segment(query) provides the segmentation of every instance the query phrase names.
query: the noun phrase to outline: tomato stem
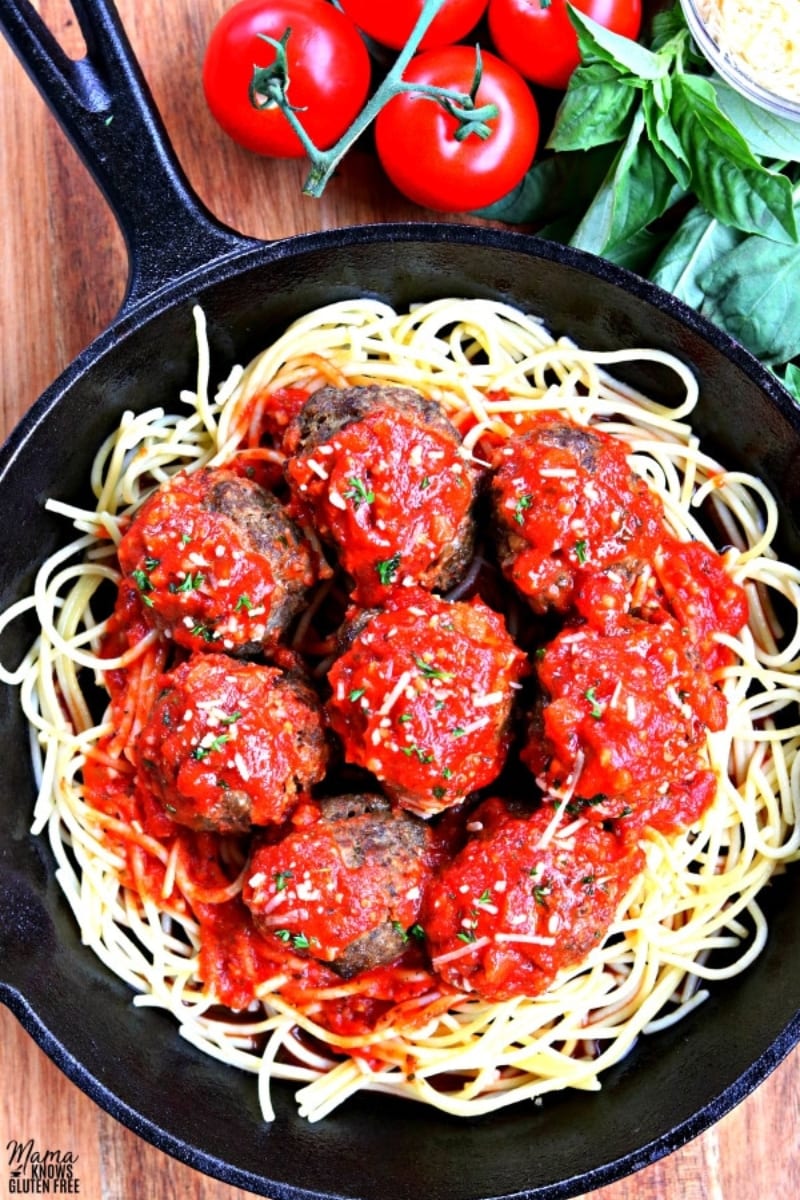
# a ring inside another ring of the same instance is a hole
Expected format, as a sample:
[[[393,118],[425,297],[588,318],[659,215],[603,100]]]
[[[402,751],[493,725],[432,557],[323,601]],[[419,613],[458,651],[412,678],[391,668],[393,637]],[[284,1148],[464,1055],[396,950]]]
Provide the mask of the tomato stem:
[[[412,92],[429,98],[441,104],[459,123],[453,137],[460,141],[473,134],[484,140],[491,135],[490,121],[498,116],[496,105],[474,106],[482,72],[480,49],[476,46],[476,68],[469,93],[428,85],[408,83],[403,80],[403,74],[432,21],[446,0],[425,0],[417,22],[406,43],[382,81],[354,121],[337,142],[327,150],[321,151],[309,137],[297,115],[298,109],[292,105],[288,97],[289,76],[286,46],[291,31],[287,29],[279,41],[263,35],[258,35],[275,49],[276,59],[269,67],[255,67],[250,85],[250,100],[256,109],[279,105],[303,146],[310,164],[310,170],[302,190],[304,194],[317,198],[321,195],[339,163],[391,98],[401,93]]]

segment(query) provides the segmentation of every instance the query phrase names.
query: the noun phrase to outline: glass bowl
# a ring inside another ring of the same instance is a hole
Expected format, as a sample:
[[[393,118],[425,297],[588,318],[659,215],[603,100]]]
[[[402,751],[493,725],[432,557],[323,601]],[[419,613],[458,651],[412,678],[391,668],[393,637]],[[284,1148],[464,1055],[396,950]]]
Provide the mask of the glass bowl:
[[[747,64],[740,58],[722,48],[711,34],[705,19],[699,10],[698,0],[680,0],[687,24],[698,48],[718,74],[729,84],[748,99],[775,115],[800,122],[800,98],[787,97],[769,89],[765,84],[748,73]],[[798,75],[800,75],[800,27],[798,33]]]

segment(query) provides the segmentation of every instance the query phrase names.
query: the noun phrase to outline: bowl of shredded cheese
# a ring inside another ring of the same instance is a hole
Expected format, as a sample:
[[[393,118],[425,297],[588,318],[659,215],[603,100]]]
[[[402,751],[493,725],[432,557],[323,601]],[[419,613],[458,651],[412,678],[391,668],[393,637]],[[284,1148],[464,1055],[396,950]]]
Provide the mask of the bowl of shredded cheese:
[[[747,98],[777,115],[800,121],[800,2],[796,0],[680,0],[686,21],[698,47],[721,77]]]

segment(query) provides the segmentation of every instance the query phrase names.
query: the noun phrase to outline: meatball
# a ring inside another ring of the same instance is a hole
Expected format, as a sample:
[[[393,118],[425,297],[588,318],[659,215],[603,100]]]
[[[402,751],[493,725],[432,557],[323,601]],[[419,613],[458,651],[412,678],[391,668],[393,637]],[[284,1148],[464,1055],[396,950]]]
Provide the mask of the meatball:
[[[656,624],[631,617],[610,636],[587,625],[565,629],[546,647],[535,665],[543,697],[533,712],[529,739],[519,754],[546,792],[569,793],[572,808],[595,820],[628,813],[639,825],[650,823],[668,833],[695,819],[713,796],[705,751],[707,730],[721,730],[726,723],[725,697],[714,687],[687,630],[669,617]],[[684,789],[686,797],[678,804],[677,795]]]
[[[446,590],[460,580],[473,554],[475,530],[473,511],[478,475],[464,454],[459,435],[438,406],[406,388],[373,386],[342,389],[325,387],[312,395],[289,428],[284,444],[290,456],[285,469],[293,500],[292,510],[301,522],[311,524],[323,540],[334,548],[340,564],[353,581],[355,602],[367,606],[381,604],[390,588],[414,583],[428,590]]]
[[[308,590],[318,575],[316,554],[276,497],[249,479],[223,467],[178,474],[149,497],[134,518],[119,547],[119,562],[127,587],[137,592],[147,621],[189,650],[224,650],[232,653],[251,654],[275,643],[304,602]]]
[[[200,830],[235,833],[248,831],[252,826],[281,822],[310,786],[324,777],[328,752],[323,716],[315,693],[298,676],[217,653],[196,654],[163,676],[158,697],[137,740],[136,753],[140,784],[148,788],[176,822]]]
[[[622,834],[561,814],[550,804],[524,817],[511,811],[501,799],[491,799],[477,809],[469,823],[475,834],[436,875],[426,891],[421,920],[434,969],[449,985],[490,1002],[543,993],[561,970],[581,963],[603,940],[632,879],[641,867],[644,856],[634,841]]]
[[[490,486],[501,568],[536,613],[567,612],[573,603],[576,584],[582,573],[621,559],[638,558],[650,561],[666,530],[654,496],[628,465],[624,444],[602,431],[585,429],[552,412],[536,416],[525,432],[494,451]]]
[[[432,869],[434,846],[430,830],[415,817],[392,810],[387,800],[379,794],[354,794],[321,800],[319,821],[294,830],[278,842],[262,841],[253,851],[243,897],[258,930],[265,937],[278,939],[303,955],[323,961],[345,979],[394,960],[406,949],[410,928],[416,924],[423,891]]]
[[[327,675],[333,693],[326,707],[332,729],[340,736],[346,760],[372,771],[394,802],[425,818],[463,801],[467,794],[494,781],[504,765],[511,738],[511,706],[528,661],[507,632],[503,618],[478,598],[465,602],[450,602],[420,591],[407,604],[405,592],[386,610],[355,619],[358,631]]]

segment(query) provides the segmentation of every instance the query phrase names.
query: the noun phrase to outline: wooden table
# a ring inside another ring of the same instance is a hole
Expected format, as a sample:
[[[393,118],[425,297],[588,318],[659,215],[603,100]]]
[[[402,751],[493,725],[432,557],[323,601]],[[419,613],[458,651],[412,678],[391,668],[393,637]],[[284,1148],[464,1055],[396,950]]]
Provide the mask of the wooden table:
[[[0,302],[2,417],[6,432],[53,378],[111,318],[121,297],[126,263],[123,242],[99,194],[4,42],[0,39],[0,208],[1,215]],[[215,128],[204,106],[199,79],[204,43],[216,18],[228,6],[224,0],[120,0],[118,6],[184,167],[198,193],[219,217],[247,234],[271,238],[374,220],[421,220],[431,215],[407,204],[383,182],[368,155],[352,155],[320,202],[302,197],[303,164],[261,161],[237,149]],[[168,1158],[111,1119],[62,1076],[4,1009],[0,1011],[0,1195],[7,1195],[7,1142],[33,1138],[39,1148],[69,1150],[76,1156],[81,1195],[91,1200],[232,1200],[245,1195]],[[636,1176],[594,1192],[592,1200],[795,1200],[800,1194],[800,1050],[796,1050],[760,1089],[706,1134]],[[67,0],[39,0],[38,6],[71,54],[81,54],[81,41]]]

